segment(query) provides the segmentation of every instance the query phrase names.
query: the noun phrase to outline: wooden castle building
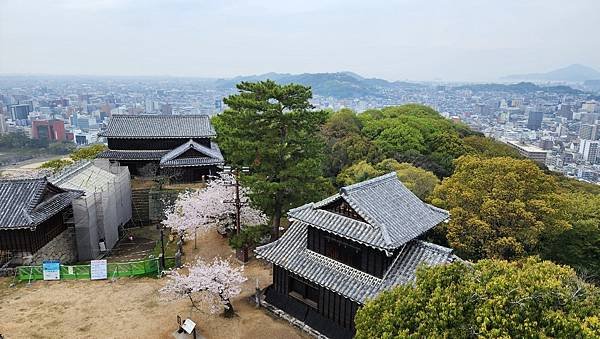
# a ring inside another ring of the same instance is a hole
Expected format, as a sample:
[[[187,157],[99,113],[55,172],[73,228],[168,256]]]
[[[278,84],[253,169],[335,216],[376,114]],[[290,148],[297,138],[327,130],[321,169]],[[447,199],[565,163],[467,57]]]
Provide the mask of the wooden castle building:
[[[411,283],[415,278],[416,267],[422,263],[430,265],[449,263],[457,259],[450,249],[416,239],[421,235],[450,217],[448,212],[422,202],[397,179],[397,173],[393,172],[370,180],[342,188],[338,194],[316,203],[310,203],[289,211],[288,216],[291,222],[288,230],[280,239],[257,248],[255,254],[273,264],[273,284],[268,287],[265,293],[265,301],[299,320],[329,338],[350,338],[355,334],[354,319],[357,310],[366,300],[395,285]]]
[[[107,138],[108,150],[102,153],[97,157],[108,159],[112,162],[116,162],[123,166],[128,166],[131,175],[147,175],[148,168],[153,170],[155,175],[178,172],[178,181],[191,182],[201,180],[203,176],[215,174],[218,167],[223,165],[224,161],[219,147],[212,139],[216,137],[216,133],[210,122],[209,116],[204,115],[112,115],[106,130],[99,135]]]
[[[74,226],[72,202],[84,192],[62,189],[52,184],[45,178],[25,179],[0,180],[0,252],[5,264],[19,265],[38,264],[45,259],[58,259],[64,262],[76,261],[77,255],[74,233]]]

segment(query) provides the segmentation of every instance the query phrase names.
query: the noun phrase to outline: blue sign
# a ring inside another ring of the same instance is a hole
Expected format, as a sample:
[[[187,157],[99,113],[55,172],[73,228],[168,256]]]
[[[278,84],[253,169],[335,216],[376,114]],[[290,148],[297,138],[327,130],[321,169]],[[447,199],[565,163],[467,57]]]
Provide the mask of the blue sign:
[[[43,266],[42,264],[43,272],[43,279],[46,280],[60,280],[60,261],[58,260],[45,260],[47,261],[43,261]]]

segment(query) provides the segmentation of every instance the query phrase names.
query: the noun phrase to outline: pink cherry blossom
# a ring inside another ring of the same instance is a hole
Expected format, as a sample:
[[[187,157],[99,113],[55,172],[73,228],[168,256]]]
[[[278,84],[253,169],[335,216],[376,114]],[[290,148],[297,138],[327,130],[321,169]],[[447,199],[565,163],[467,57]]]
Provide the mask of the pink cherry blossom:
[[[235,208],[234,204],[226,202],[234,200],[234,188],[226,184],[231,181],[231,177],[223,176],[212,181],[204,188],[196,190],[191,190],[180,193],[174,204],[166,209],[165,214],[165,218],[162,222],[163,225],[170,228],[175,231],[190,237],[198,231],[203,232],[215,227],[219,219],[235,213]],[[268,220],[264,213],[246,204],[241,209],[240,219],[242,226],[265,224]],[[240,188],[240,197],[242,201],[248,201],[245,188]]]
[[[240,294],[242,283],[247,280],[243,274],[244,266],[233,267],[229,262],[216,257],[212,263],[206,263],[202,259],[198,259],[195,263],[186,266],[183,270],[187,269],[187,274],[180,274],[182,269],[172,271],[169,275],[170,281],[159,291],[162,298],[168,300],[178,300],[184,298],[189,298],[194,308],[201,310],[198,304],[205,305],[211,313],[225,312],[225,314],[233,314],[233,310],[230,299]]]

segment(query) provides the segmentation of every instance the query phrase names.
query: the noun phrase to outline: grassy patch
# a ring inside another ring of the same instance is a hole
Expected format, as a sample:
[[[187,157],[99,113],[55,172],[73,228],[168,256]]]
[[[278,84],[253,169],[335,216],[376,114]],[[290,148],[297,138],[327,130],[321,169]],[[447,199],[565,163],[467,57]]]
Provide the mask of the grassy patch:
[[[164,239],[165,253],[165,257],[174,257],[177,251],[177,243],[176,239],[172,241],[169,241],[169,237],[165,231]],[[161,253],[161,243],[159,238],[152,252],[149,256],[151,257],[158,258]]]

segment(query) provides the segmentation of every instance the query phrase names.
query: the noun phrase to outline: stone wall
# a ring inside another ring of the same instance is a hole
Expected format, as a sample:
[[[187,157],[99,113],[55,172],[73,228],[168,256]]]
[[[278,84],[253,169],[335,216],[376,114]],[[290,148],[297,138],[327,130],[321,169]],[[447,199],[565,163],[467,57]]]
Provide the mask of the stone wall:
[[[60,260],[61,264],[73,263],[77,261],[77,254],[74,230],[73,228],[68,228],[36,252],[31,257],[31,263],[28,265],[41,265],[44,260]]]
[[[166,207],[171,204],[176,200],[179,193],[183,191],[179,190],[150,190],[148,194],[148,206],[149,218],[150,222],[161,222],[164,218],[164,211]]]

